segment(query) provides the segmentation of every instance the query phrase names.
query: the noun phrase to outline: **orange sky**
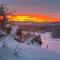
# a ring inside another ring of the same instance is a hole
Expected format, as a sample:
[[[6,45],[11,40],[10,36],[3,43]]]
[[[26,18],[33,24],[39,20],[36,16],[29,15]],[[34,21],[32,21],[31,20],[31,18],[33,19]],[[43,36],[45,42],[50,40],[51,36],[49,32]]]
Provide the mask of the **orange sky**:
[[[13,12],[11,13],[15,13],[13,14],[17,13],[16,16],[17,17],[10,17],[12,16],[8,17],[10,19],[8,20],[20,21],[24,21],[29,20],[37,22],[60,22],[60,0],[0,0],[0,4],[3,3],[5,7],[7,6],[8,10],[7,11],[9,10],[10,13],[12,9]],[[5,4],[6,4],[6,5],[5,5]]]
[[[9,20],[20,21],[28,21],[41,22],[60,22],[60,17],[52,17],[48,15],[42,15],[44,14],[39,15],[35,14],[37,15],[33,14],[17,14],[14,16],[9,16]]]
[[[60,17],[52,17],[48,15],[42,15],[44,14],[39,15],[35,14],[37,15],[33,14],[17,14],[14,16],[10,16],[12,15],[8,16],[9,21],[27,21],[40,22],[60,22]],[[0,18],[1,19],[2,19],[1,15]]]

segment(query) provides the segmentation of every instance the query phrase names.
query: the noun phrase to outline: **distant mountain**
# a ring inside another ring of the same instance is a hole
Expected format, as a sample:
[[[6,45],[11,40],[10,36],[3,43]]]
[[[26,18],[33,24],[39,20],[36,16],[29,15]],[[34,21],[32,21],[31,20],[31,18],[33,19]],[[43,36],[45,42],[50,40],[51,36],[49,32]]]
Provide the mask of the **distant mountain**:
[[[27,21],[14,21],[16,22],[12,21],[12,23],[14,23],[22,25],[43,25],[41,26],[47,25],[58,26],[60,26],[60,22],[39,22]]]
[[[56,26],[60,26],[60,22],[51,22],[53,23],[49,23]]]

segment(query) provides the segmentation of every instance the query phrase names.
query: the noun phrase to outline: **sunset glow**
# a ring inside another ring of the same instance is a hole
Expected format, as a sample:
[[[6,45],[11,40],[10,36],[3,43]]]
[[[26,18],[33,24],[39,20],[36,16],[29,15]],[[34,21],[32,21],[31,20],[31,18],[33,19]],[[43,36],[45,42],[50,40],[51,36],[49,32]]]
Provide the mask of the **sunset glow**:
[[[8,16],[9,21],[27,21],[40,22],[60,22],[60,2],[59,4],[60,0],[0,0],[0,5],[2,3],[6,4],[7,9],[8,7],[7,13],[9,9],[9,12],[14,11],[12,13],[16,16],[10,16],[12,15]],[[1,19],[3,18],[1,17],[0,17]]]
[[[9,20],[14,21],[28,21],[39,22],[44,22],[43,18],[44,20],[44,18],[35,17],[27,16],[14,16],[16,17],[9,16],[9,18],[8,16]]]
[[[28,15],[18,15],[14,16],[8,16],[10,22],[11,21],[27,21],[40,22],[60,22],[60,18],[51,17],[47,16],[41,16],[43,15],[38,16]]]

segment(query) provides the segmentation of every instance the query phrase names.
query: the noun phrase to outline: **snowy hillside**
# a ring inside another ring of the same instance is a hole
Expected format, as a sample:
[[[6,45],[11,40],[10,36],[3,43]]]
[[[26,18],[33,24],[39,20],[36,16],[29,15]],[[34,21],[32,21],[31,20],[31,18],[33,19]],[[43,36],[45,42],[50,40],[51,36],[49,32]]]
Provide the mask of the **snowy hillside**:
[[[32,31],[31,33],[32,36],[31,36],[28,38],[27,39],[24,43],[18,43],[15,39],[14,41],[14,37],[16,37],[16,32],[17,26],[13,26],[12,28],[11,35],[10,35],[0,38],[0,60],[60,60],[60,39],[54,39],[51,37],[51,33],[50,32],[42,33],[39,32],[38,34],[36,31],[35,35],[41,35],[41,39],[43,44],[42,44],[41,48],[40,46],[37,45],[39,44],[33,43],[35,44],[31,44],[31,40],[34,36],[34,34],[32,34]],[[48,44],[48,49],[47,47]],[[4,45],[4,49],[3,47]],[[25,31],[25,33],[26,33],[26,32]]]
[[[48,45],[48,50],[50,50],[57,53],[60,53],[60,39],[54,39],[52,38],[50,33],[46,32],[48,33],[42,34],[41,33],[41,38],[43,42],[42,48],[47,48],[47,43]]]
[[[5,41],[5,47],[4,48],[2,47],[3,43],[2,44],[3,41],[0,42],[0,60],[60,60],[60,54],[53,52],[43,48],[38,47],[40,46],[32,45],[28,45],[25,43],[19,43],[14,40],[13,39],[12,37],[8,36],[6,36]],[[16,51],[19,53],[17,55],[13,54],[15,53],[15,49],[18,44],[18,47]]]

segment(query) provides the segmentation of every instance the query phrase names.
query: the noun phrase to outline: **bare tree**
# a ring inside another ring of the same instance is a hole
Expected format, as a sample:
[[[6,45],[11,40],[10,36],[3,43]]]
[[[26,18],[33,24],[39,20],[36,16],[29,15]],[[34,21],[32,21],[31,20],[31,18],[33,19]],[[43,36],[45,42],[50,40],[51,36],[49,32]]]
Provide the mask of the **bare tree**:
[[[0,17],[2,17],[0,20],[0,29],[2,29],[5,33],[6,29],[6,24],[8,24],[8,19],[7,15],[14,15],[12,13],[16,12],[15,11],[8,8],[7,8],[5,4],[1,4],[0,7]],[[5,34],[4,37],[3,48],[5,45]]]

